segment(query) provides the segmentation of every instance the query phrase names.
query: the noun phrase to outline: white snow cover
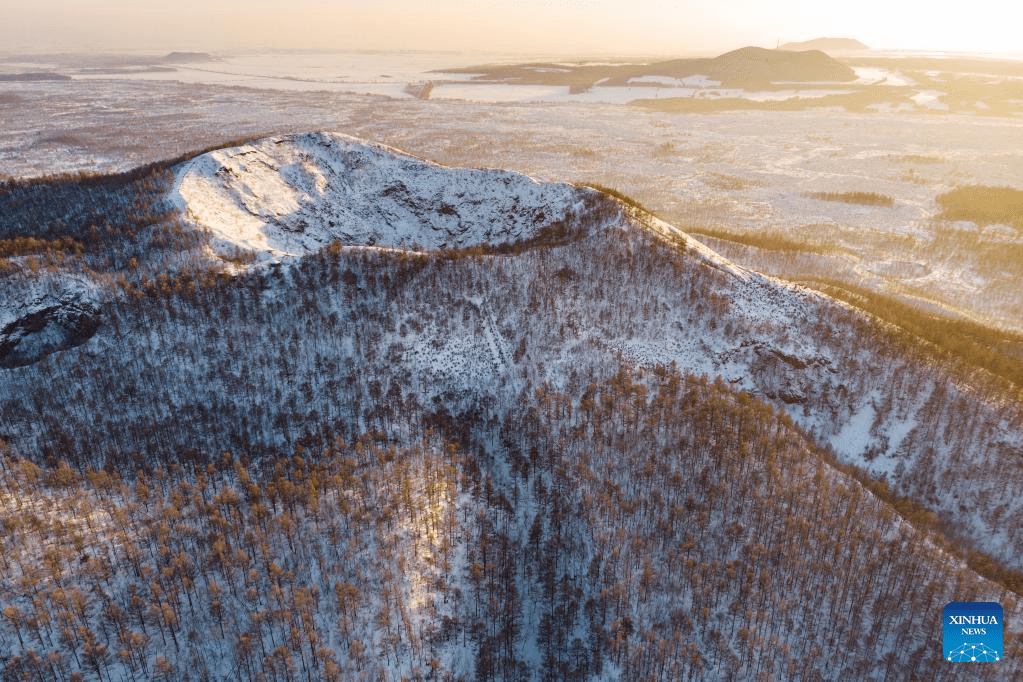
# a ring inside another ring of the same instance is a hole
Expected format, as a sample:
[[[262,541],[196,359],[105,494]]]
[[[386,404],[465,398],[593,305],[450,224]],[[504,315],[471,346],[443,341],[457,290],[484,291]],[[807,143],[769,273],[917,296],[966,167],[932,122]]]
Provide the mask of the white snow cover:
[[[716,88],[722,86],[720,81],[712,80],[705,75],[694,75],[681,78],[667,77],[669,76],[645,75],[647,76],[632,77],[627,81],[631,84],[650,84],[703,88]]]
[[[58,277],[45,273],[34,275],[23,272],[19,276],[5,278],[3,287],[0,291],[0,331],[24,317],[46,309],[72,304],[97,307],[101,298],[99,288],[94,282],[83,276],[75,274],[63,273]]]
[[[179,166],[174,197],[194,225],[212,232],[215,250],[228,254],[237,249],[256,252],[258,258],[267,259],[313,252],[336,240],[353,245],[434,249],[516,241],[527,237],[565,217],[569,210],[580,209],[583,190],[566,184],[542,184],[526,176],[501,170],[453,169],[430,163],[386,146],[368,143],[336,133],[312,133],[263,139],[253,143],[207,153]]]

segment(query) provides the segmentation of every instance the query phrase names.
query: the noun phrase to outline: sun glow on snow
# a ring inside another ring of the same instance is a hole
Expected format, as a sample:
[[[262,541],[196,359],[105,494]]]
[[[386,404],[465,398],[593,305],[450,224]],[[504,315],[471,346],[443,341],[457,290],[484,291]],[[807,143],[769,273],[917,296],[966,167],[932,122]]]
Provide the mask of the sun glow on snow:
[[[43,571],[19,577],[32,581],[40,579],[58,581],[95,557],[104,560],[107,548],[121,544],[110,515],[91,494],[79,494],[73,490],[63,491],[38,484],[33,477],[38,475],[38,469],[32,465],[26,464],[21,476],[7,476],[5,491],[0,489],[0,526],[6,526],[9,534],[4,540],[7,546],[0,545],[5,551],[3,572],[11,571],[12,578],[25,567],[37,566],[44,567]]]
[[[438,589],[438,581],[444,581],[452,572],[452,557],[455,541],[454,537],[457,488],[454,470],[449,465],[432,462],[427,457],[422,467],[408,472],[402,479],[400,495],[403,510],[399,532],[411,545],[411,552],[404,552],[405,561],[401,567],[408,585],[405,603],[413,615],[424,616],[443,598]]]

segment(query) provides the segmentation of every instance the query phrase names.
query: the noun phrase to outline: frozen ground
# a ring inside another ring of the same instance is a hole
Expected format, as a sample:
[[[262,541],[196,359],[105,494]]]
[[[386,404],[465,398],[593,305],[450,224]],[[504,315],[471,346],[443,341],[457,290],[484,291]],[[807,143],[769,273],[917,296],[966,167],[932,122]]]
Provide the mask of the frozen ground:
[[[0,173],[29,177],[58,171],[122,169],[247,137],[315,130],[336,130],[388,144],[446,164],[510,169],[545,180],[594,182],[621,190],[684,229],[752,236],[782,236],[803,246],[799,252],[755,249],[728,242],[714,243],[729,259],[777,275],[833,277],[1015,329],[1023,329],[1022,263],[1010,256],[1023,248],[1023,235],[1008,227],[937,226],[935,196],[961,184],[1018,185],[1023,169],[1023,122],[1019,118],[946,113],[924,108],[908,112],[848,113],[843,110],[757,111],[679,114],[563,97],[562,101],[489,103],[351,94],[319,88],[309,91],[231,87],[222,82],[187,83],[98,74],[94,79],[65,82],[0,82]],[[319,69],[309,55],[279,63],[247,58],[257,72],[276,67],[274,87],[361,74],[421,77],[444,60],[435,56],[402,71],[392,55],[374,70],[365,54],[356,69],[333,63]],[[891,209],[808,199],[810,192],[874,191],[893,198]],[[858,73],[862,81],[901,78],[875,69]],[[432,97],[442,96],[445,89],[490,87],[452,84],[435,88]],[[606,90],[665,91],[651,85]],[[452,66],[480,59],[452,54]]]

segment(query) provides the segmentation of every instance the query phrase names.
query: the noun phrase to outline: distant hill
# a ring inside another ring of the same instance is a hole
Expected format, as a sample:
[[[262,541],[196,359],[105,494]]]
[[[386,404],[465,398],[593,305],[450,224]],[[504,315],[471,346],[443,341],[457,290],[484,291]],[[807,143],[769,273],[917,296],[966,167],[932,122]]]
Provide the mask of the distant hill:
[[[818,50],[825,52],[856,51],[869,50],[869,47],[857,40],[848,38],[819,38],[801,42],[792,42],[784,44],[779,47],[780,50],[793,51]]]
[[[172,52],[162,58],[161,62],[170,63],[182,63],[203,62],[214,61],[215,59],[211,54],[200,52]]]
[[[820,51],[793,52],[767,49],[756,47],[745,47],[708,59],[682,59],[620,68],[619,75],[608,80],[607,85],[627,85],[631,79],[653,76],[680,79],[700,74],[714,81],[720,81],[724,87],[747,88],[762,87],[774,82],[853,81],[856,77],[853,70]]]
[[[747,87],[782,81],[804,82],[827,81],[853,81],[857,77],[851,68],[838,62],[820,50],[797,52],[773,50],[756,47],[745,47],[724,54],[707,61],[705,75],[714,80],[720,80],[724,86]]]
[[[750,88],[763,87],[775,82],[792,82],[853,81],[856,77],[852,69],[818,50],[796,52],[785,50],[772,50],[756,47],[744,47],[712,58],[686,58],[646,64],[576,65],[541,63],[481,66],[452,69],[446,72],[477,74],[476,81],[537,85],[566,85],[577,91],[583,91],[599,82],[604,86],[626,86],[636,79],[653,77],[679,79],[701,75],[720,83],[727,88]]]

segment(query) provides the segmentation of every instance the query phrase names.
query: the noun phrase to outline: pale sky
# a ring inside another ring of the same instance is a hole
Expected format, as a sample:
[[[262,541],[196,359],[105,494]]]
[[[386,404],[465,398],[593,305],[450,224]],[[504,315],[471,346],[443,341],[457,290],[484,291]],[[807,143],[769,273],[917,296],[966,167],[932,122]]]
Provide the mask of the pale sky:
[[[400,49],[567,54],[714,54],[746,45],[773,47],[780,42],[805,40],[823,36],[856,38],[874,48],[998,52],[1023,52],[1023,5],[1005,0],[971,0],[954,3],[890,0],[859,0],[836,3],[825,0],[563,0],[417,0],[177,0],[0,0],[0,52],[103,51],[218,51],[244,49]]]

